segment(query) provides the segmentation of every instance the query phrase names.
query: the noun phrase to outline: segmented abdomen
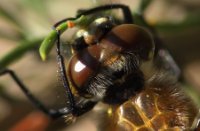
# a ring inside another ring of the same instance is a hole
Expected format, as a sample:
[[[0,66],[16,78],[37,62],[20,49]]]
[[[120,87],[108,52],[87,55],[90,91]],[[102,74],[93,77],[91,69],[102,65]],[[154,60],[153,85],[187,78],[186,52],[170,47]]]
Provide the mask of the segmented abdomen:
[[[110,129],[113,131],[154,131],[161,130],[180,131],[189,129],[195,117],[196,110],[190,101],[186,98],[184,93],[180,91],[177,85],[171,85],[159,83],[153,83],[146,85],[149,86],[144,88],[146,89],[134,97],[130,99],[118,107],[112,108]],[[168,85],[168,87],[165,86]]]

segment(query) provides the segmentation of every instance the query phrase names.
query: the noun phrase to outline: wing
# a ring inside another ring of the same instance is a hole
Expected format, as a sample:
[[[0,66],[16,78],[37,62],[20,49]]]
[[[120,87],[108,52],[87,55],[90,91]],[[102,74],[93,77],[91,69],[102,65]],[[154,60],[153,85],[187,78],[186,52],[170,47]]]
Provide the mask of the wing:
[[[145,86],[145,90],[121,105],[117,107],[112,107],[111,122],[108,130],[121,131],[130,131],[137,130],[135,131],[144,130],[169,130],[169,129],[173,131],[178,130],[186,130],[191,129],[192,123],[194,120],[197,113],[194,106],[191,102],[180,89],[176,84],[172,82],[172,80],[167,79],[160,74],[151,79]]]

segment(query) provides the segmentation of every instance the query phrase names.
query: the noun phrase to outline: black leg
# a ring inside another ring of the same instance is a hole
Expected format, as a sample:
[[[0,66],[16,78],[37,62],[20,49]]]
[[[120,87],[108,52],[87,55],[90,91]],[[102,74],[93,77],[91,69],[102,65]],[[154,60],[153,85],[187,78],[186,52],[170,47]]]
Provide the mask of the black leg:
[[[61,51],[60,46],[60,34],[58,30],[57,33],[57,38],[58,36],[56,45],[57,57],[58,63],[61,76],[63,83],[64,88],[66,89],[66,94],[67,94],[70,106],[69,108],[71,111],[73,115],[78,116],[79,116],[93,108],[96,103],[97,102],[85,101],[87,102],[82,102],[78,104],[75,103],[75,99],[73,95],[69,86],[69,83],[67,79],[66,71],[65,67],[64,60],[63,56],[61,54],[60,49]]]
[[[112,4],[108,5],[105,5],[93,8],[85,11],[77,15],[77,17],[80,17],[82,15],[89,15],[94,13],[97,12],[109,10],[118,9],[122,9],[122,10],[124,17],[124,23],[128,23],[132,24],[133,22],[132,15],[130,10],[128,6],[121,4]]]
[[[121,4],[109,4],[111,5],[106,5],[100,6],[86,10],[82,10],[81,13],[76,16],[76,18],[67,18],[60,21],[55,24],[54,27],[56,27],[60,24],[68,20],[74,20],[74,19],[78,18],[83,15],[90,15],[97,12],[109,10],[118,9],[122,9],[123,14],[124,18],[124,23],[134,24],[132,23],[134,23],[131,12],[128,6]]]
[[[11,70],[9,69],[5,69],[0,71],[0,76],[4,75],[9,74],[11,77],[17,84],[23,92],[34,105],[42,111],[49,116],[54,119],[55,118],[57,118],[64,115],[72,113],[70,112],[72,111],[68,108],[58,109],[60,110],[49,109],[43,104],[35,97],[34,97],[28,89],[15,73]]]
[[[60,33],[61,32],[57,31],[57,40],[56,44],[57,58],[60,72],[64,88],[66,89],[67,94],[70,105],[70,109],[71,109],[73,113],[75,110],[75,102],[74,97],[69,86],[69,81],[68,83],[66,72],[64,60],[63,56],[61,55],[60,42]]]
[[[79,96],[80,97],[76,97],[76,109],[73,115],[75,116],[79,116],[89,111],[95,106],[97,102],[95,102],[91,101]]]
[[[60,25],[62,23],[69,20],[75,20],[77,18],[66,18],[62,20],[61,20],[54,24],[53,29],[57,29],[55,28]]]
[[[11,77],[17,84],[23,92],[34,105],[43,112],[47,115],[54,119],[58,118],[65,115],[71,114],[75,116],[79,116],[92,109],[96,104],[96,102],[92,102],[80,97],[77,101],[77,105],[72,108],[66,107],[57,110],[51,109],[49,109],[41,102],[34,96],[32,94],[24,84],[19,78],[12,70],[8,69],[5,69],[0,71],[0,76],[6,75],[7,74],[11,76]],[[67,94],[69,94],[68,92]]]

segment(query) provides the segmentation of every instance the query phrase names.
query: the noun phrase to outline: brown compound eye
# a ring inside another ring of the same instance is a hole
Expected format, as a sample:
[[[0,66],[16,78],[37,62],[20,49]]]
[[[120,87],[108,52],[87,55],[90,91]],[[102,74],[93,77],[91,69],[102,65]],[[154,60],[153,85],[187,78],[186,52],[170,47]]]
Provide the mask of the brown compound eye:
[[[147,60],[152,58],[154,51],[154,44],[153,39],[149,32],[142,28],[142,27],[132,24],[123,24],[113,28],[102,40],[101,42],[105,49],[106,48],[111,48],[119,51],[126,50],[130,50],[137,53],[143,60]]]
[[[93,45],[81,51],[76,53],[71,59],[69,63],[68,71],[69,73],[70,78],[72,82],[77,89],[79,89],[86,83],[88,79],[94,75],[100,65],[100,61],[101,57],[102,49],[99,45]]]

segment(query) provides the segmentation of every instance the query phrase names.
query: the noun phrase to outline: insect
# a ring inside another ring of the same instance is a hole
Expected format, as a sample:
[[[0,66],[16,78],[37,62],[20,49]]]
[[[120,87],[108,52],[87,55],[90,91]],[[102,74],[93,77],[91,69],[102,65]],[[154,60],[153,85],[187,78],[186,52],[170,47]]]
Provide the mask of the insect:
[[[68,18],[60,21],[54,25],[54,30],[49,34],[40,47],[41,59],[45,59],[56,41],[57,57],[61,78],[68,97],[69,105],[59,110],[48,109],[29,92],[26,87],[12,70],[7,69],[1,70],[0,75],[9,74],[15,81],[27,96],[38,108],[51,117],[56,118],[63,116],[67,116],[68,121],[73,121],[73,119],[93,109],[96,104],[101,101],[110,106],[107,116],[107,121],[102,130],[128,130],[126,131],[139,130],[191,130],[198,127],[198,123],[192,123],[196,118],[197,112],[194,106],[181,90],[170,74],[166,73],[165,69],[156,69],[154,60],[158,57],[165,57],[158,55],[159,51],[164,51],[154,34],[152,35],[147,29],[135,24],[128,6],[120,4],[113,4],[93,8],[88,10],[83,10],[74,18]],[[60,35],[69,28],[73,28],[78,27],[79,29],[71,43],[70,42],[71,49],[66,51],[73,53],[67,65],[65,62],[65,55],[61,50]],[[115,9],[121,9],[125,20],[116,19],[112,17],[98,13],[107,10],[112,10]],[[178,74],[177,68],[172,68],[175,66],[172,60],[170,63],[174,74]]]

